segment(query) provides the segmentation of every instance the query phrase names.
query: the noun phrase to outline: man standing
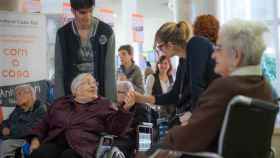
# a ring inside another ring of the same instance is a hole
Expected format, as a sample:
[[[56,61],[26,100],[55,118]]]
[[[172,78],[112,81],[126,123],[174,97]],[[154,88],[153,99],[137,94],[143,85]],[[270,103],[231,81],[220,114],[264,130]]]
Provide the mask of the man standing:
[[[91,73],[96,79],[99,84],[98,87],[100,95],[108,98],[111,100],[115,101],[116,95],[115,63],[115,39],[113,30],[109,25],[92,16],[93,8],[95,5],[95,0],[70,0],[72,13],[74,14],[74,19],[58,30],[57,35],[55,50],[55,97],[58,98],[58,97],[71,94],[70,87],[72,81],[74,77],[81,73]]]

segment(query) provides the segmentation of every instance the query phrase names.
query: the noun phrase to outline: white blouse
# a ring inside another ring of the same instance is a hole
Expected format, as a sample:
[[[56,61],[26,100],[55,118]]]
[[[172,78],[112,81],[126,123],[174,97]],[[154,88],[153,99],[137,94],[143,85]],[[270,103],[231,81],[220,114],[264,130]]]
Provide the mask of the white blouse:
[[[145,91],[145,95],[152,95],[153,85],[154,87],[155,78],[153,74],[152,74],[148,76],[146,80]],[[168,92],[170,89],[171,85],[169,81],[170,80],[164,81],[160,80],[160,82],[163,94]]]

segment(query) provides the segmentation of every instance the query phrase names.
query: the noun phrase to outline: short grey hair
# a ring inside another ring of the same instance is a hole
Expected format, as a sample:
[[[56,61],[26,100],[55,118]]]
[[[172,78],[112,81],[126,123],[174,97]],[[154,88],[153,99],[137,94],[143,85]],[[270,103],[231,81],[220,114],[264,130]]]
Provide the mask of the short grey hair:
[[[235,19],[223,25],[220,32],[219,43],[225,47],[227,49],[240,49],[243,53],[244,57],[242,62],[241,60],[241,65],[245,66],[246,65],[256,65],[260,64],[261,58],[263,53],[266,48],[266,44],[263,35],[266,32],[268,32],[268,28],[263,23],[254,21],[248,21],[237,19]]]
[[[117,81],[117,90],[122,89],[124,91],[129,92],[130,90],[134,90],[132,83],[129,81]]]
[[[74,95],[77,90],[77,89],[80,85],[82,80],[87,76],[93,76],[89,73],[82,73],[78,75],[73,79],[73,80],[71,84],[71,93]]]
[[[31,85],[27,84],[23,84],[23,85],[16,86],[15,88],[15,92],[19,91],[23,91],[28,90],[31,92],[32,98],[34,100],[36,100],[36,94],[35,90]]]

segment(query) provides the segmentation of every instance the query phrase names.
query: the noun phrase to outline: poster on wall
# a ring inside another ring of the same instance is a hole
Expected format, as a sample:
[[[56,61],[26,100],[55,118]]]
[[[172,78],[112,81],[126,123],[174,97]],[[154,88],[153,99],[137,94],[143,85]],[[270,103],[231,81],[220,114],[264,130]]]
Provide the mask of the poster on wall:
[[[132,25],[133,37],[133,41],[139,43],[143,43],[144,41],[144,16],[138,13],[133,13],[132,16]]]
[[[70,2],[63,2],[63,14],[62,18],[63,24],[65,24],[71,21],[74,17],[74,15],[72,14]]]
[[[11,107],[15,106],[15,87],[22,84],[20,84],[16,85],[4,86],[0,87],[0,101],[4,107]],[[34,88],[37,95],[37,98],[41,101],[46,103],[47,101],[48,103],[48,96],[49,91],[48,91],[50,86],[48,81],[44,80],[40,80],[42,81],[37,81],[25,83],[23,84],[28,84],[32,86]]]
[[[37,84],[41,85],[41,81],[48,79],[47,61],[46,34],[46,19],[44,15],[38,14],[23,14],[12,12],[5,12],[1,11],[0,14],[0,97],[1,101],[4,106],[9,106],[13,104],[14,98],[14,88],[16,85],[28,83],[33,83],[40,82]]]
[[[62,10],[63,6],[61,5],[63,5],[61,0],[43,0],[41,1],[42,13],[49,14],[61,14],[63,9]]]
[[[26,12],[37,13],[41,12],[41,0],[24,0],[23,6],[23,10]]]
[[[112,9],[110,8],[98,8],[97,10],[96,17],[97,17],[103,21],[108,24],[113,28],[114,26],[114,14]]]

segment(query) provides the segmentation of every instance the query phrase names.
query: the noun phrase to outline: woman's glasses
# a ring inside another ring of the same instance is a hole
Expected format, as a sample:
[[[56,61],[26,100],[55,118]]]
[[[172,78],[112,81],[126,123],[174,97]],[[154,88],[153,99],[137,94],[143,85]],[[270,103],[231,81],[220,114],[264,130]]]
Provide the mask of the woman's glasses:
[[[157,43],[156,46],[156,50],[160,52],[162,52],[162,49],[165,44],[165,42],[159,42],[161,43]]]

